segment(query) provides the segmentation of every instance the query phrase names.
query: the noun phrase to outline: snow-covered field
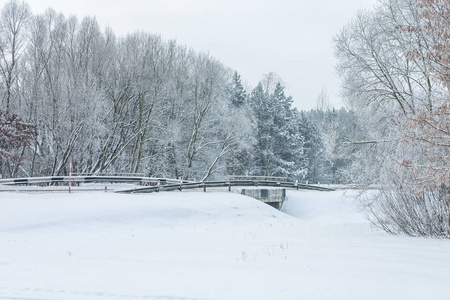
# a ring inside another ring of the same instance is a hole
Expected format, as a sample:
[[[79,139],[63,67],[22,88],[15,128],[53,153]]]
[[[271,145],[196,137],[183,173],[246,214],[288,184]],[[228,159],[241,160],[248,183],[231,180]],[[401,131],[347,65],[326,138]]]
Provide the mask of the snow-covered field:
[[[87,299],[346,299],[450,299],[450,241],[388,235],[372,228],[357,210],[352,197],[344,197],[342,192],[288,191],[289,198],[281,212],[251,198],[228,192],[181,192],[129,195],[98,192],[52,193],[30,193],[0,192],[0,299],[22,300]]]

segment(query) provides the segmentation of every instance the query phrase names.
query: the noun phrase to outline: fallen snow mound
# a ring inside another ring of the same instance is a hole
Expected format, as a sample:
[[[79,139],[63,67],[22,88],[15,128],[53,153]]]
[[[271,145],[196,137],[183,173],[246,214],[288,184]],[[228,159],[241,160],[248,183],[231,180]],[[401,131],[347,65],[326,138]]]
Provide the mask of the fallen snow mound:
[[[179,192],[131,195],[104,193],[0,193],[0,299],[45,300],[65,299],[351,299],[448,299],[447,279],[450,275],[450,243],[445,240],[431,240],[392,236],[373,230],[358,210],[353,197],[346,197],[339,192],[290,191],[282,212],[251,198],[228,192]]]

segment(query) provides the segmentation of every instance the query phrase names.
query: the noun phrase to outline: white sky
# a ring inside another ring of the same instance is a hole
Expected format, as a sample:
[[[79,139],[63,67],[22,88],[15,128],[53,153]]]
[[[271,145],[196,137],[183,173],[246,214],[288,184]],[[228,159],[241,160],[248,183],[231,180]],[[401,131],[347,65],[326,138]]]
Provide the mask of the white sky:
[[[283,79],[287,94],[293,96],[295,106],[301,109],[315,108],[316,99],[323,87],[327,92],[331,103],[336,106],[340,106],[339,91],[339,82],[334,69],[336,62],[334,58],[332,38],[342,26],[346,24],[358,9],[370,8],[377,0],[193,0],[32,0],[26,0],[34,13],[43,13],[49,6],[67,16],[76,15],[81,20],[85,15],[95,16],[102,27],[110,26],[118,36],[137,31],[161,34],[164,39],[175,39],[179,42],[200,51],[207,51],[227,66],[238,71],[249,87],[254,87],[261,78],[264,73],[275,72]],[[5,4],[7,0],[0,0],[1,7]]]

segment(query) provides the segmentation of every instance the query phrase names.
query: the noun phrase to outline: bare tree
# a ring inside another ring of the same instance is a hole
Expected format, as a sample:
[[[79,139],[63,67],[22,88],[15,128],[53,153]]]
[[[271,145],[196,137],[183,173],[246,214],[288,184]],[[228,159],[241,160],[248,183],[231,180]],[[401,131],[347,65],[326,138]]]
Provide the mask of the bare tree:
[[[336,52],[340,61],[338,69],[344,81],[344,90],[349,105],[356,109],[369,134],[366,139],[351,142],[359,147],[368,183],[377,183],[383,185],[379,195],[375,200],[365,203],[371,218],[375,224],[390,232],[417,235],[450,237],[450,206],[448,189],[449,183],[449,125],[448,44],[449,23],[448,19],[449,1],[381,0],[374,12],[360,12],[352,23],[343,29],[336,38]]]
[[[28,5],[26,3],[15,0],[11,0],[2,9],[0,17],[0,70],[5,90],[4,106],[7,114],[10,110],[14,91],[13,85],[17,82],[17,67],[22,55],[24,49],[26,45],[26,27],[31,15]]]
[[[317,110],[326,111],[330,109],[331,108],[329,98],[327,91],[326,91],[323,87],[320,93],[316,99],[316,108]]]

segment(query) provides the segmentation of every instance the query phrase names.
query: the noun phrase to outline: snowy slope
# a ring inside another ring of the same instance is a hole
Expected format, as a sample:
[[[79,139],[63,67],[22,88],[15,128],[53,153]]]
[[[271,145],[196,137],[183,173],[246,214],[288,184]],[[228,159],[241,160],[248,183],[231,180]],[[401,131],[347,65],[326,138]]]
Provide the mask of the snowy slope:
[[[253,199],[236,194],[224,192],[178,192],[138,195],[126,195],[107,193],[0,193],[0,299],[42,300],[69,299],[449,299],[448,279],[450,275],[450,241],[391,236],[372,229],[355,207],[352,198],[343,197],[341,192],[290,191],[282,213]]]

